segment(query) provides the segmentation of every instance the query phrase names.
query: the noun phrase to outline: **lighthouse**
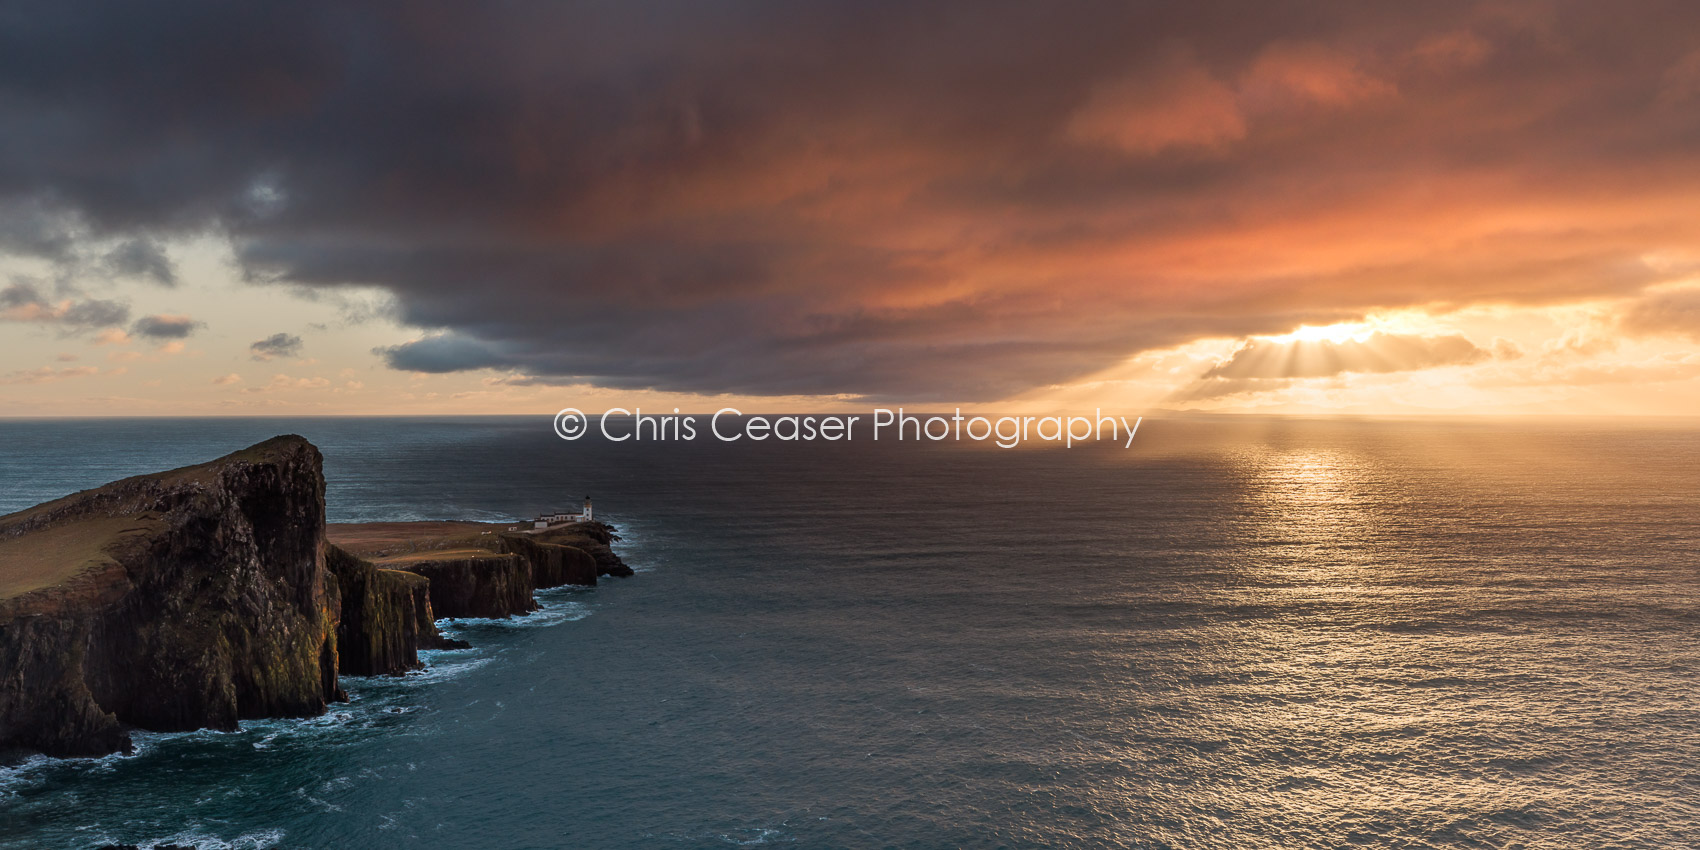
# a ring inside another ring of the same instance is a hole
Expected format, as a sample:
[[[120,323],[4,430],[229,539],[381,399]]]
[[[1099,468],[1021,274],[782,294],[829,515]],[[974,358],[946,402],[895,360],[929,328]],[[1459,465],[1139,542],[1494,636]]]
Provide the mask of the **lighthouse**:
[[[559,524],[578,522],[590,522],[593,518],[591,499],[587,494],[584,500],[582,513],[576,515],[561,511],[540,514],[534,521],[533,526],[534,530],[542,530]]]

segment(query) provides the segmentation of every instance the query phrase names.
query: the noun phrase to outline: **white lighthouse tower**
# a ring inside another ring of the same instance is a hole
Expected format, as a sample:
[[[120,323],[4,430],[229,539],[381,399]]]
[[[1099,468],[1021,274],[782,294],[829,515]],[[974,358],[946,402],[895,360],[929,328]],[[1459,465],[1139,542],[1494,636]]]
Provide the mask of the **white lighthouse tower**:
[[[592,502],[590,496],[586,495],[584,500],[583,509],[581,516],[581,521],[588,522],[593,520]]]

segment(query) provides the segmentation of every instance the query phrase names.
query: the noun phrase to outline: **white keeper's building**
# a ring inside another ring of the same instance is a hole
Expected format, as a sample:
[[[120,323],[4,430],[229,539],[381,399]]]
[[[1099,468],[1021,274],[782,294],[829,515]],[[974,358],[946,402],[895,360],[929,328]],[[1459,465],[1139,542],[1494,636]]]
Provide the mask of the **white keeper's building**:
[[[587,495],[584,500],[582,512],[576,513],[560,512],[546,513],[539,516],[534,520],[534,529],[545,529],[552,526],[571,523],[592,521],[593,515],[591,498]]]

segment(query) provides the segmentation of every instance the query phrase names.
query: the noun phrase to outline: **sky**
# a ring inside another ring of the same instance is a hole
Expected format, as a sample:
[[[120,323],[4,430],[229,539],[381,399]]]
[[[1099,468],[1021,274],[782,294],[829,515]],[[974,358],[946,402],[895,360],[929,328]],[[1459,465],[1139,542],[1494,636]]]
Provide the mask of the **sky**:
[[[1700,5],[1681,2],[971,2],[314,2],[260,4],[14,0],[0,9],[0,416],[215,414],[471,414],[624,408],[789,411],[870,407],[1383,414],[1700,415]]]

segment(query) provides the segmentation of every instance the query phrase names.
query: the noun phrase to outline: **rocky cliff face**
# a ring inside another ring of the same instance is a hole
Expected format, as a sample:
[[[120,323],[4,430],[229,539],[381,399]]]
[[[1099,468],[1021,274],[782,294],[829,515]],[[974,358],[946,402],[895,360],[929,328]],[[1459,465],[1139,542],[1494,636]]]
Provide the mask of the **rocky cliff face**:
[[[395,674],[419,667],[418,649],[466,646],[439,635],[434,617],[503,617],[535,611],[534,587],[596,583],[596,576],[631,574],[611,551],[612,527],[590,522],[536,537],[476,523],[384,523],[338,527],[365,539],[364,559],[327,542],[321,454],[302,437],[282,436],[206,464],[119,481],[0,518],[0,750],[21,748],[56,755],[100,755],[128,748],[131,727],[166,732],[208,727],[233,730],[240,719],[313,715],[344,697],[337,676]]]
[[[533,536],[536,541],[580,549],[590,555],[597,565],[597,575],[625,577],[633,575],[632,569],[624,563],[613,550],[611,545],[619,539],[614,527],[605,523],[595,521],[566,525],[550,529]]]
[[[166,731],[207,727],[232,729],[241,718],[312,715],[340,697],[336,632],[341,589],[327,577],[323,562],[324,490],[319,451],[300,437],[280,437],[205,465],[115,482],[0,519],[0,562],[9,570],[62,571],[0,602],[0,746],[23,747],[59,755],[95,755],[127,747],[126,726]]]
[[[436,626],[426,577],[400,570],[384,570],[327,543],[325,563],[341,590],[341,615],[337,630],[337,650],[341,673],[366,676],[402,673],[422,666],[418,656],[418,649],[466,648],[467,643],[442,637]]]
[[[379,565],[388,570],[402,570],[423,576],[427,579],[431,606],[438,618],[505,618],[537,610],[538,606],[533,596],[534,586],[529,563],[518,555],[481,551],[449,551],[422,558],[386,562]]]
[[[496,539],[501,550],[520,556],[530,565],[534,587],[547,588],[568,585],[592,586],[596,584],[599,570],[596,559],[581,548],[538,540],[531,536],[519,534],[503,534]]]
[[[444,521],[363,523],[330,526],[327,533],[338,546],[385,569],[398,569],[430,575],[441,596],[433,595],[438,617],[505,616],[532,610],[521,602],[534,589],[568,585],[595,586],[599,575],[632,575],[632,571],[612,552],[613,528],[601,523],[579,523],[537,532],[505,524]],[[516,556],[529,572],[529,579],[512,575],[509,561],[495,556]],[[483,611],[479,614],[459,613],[469,610]]]

